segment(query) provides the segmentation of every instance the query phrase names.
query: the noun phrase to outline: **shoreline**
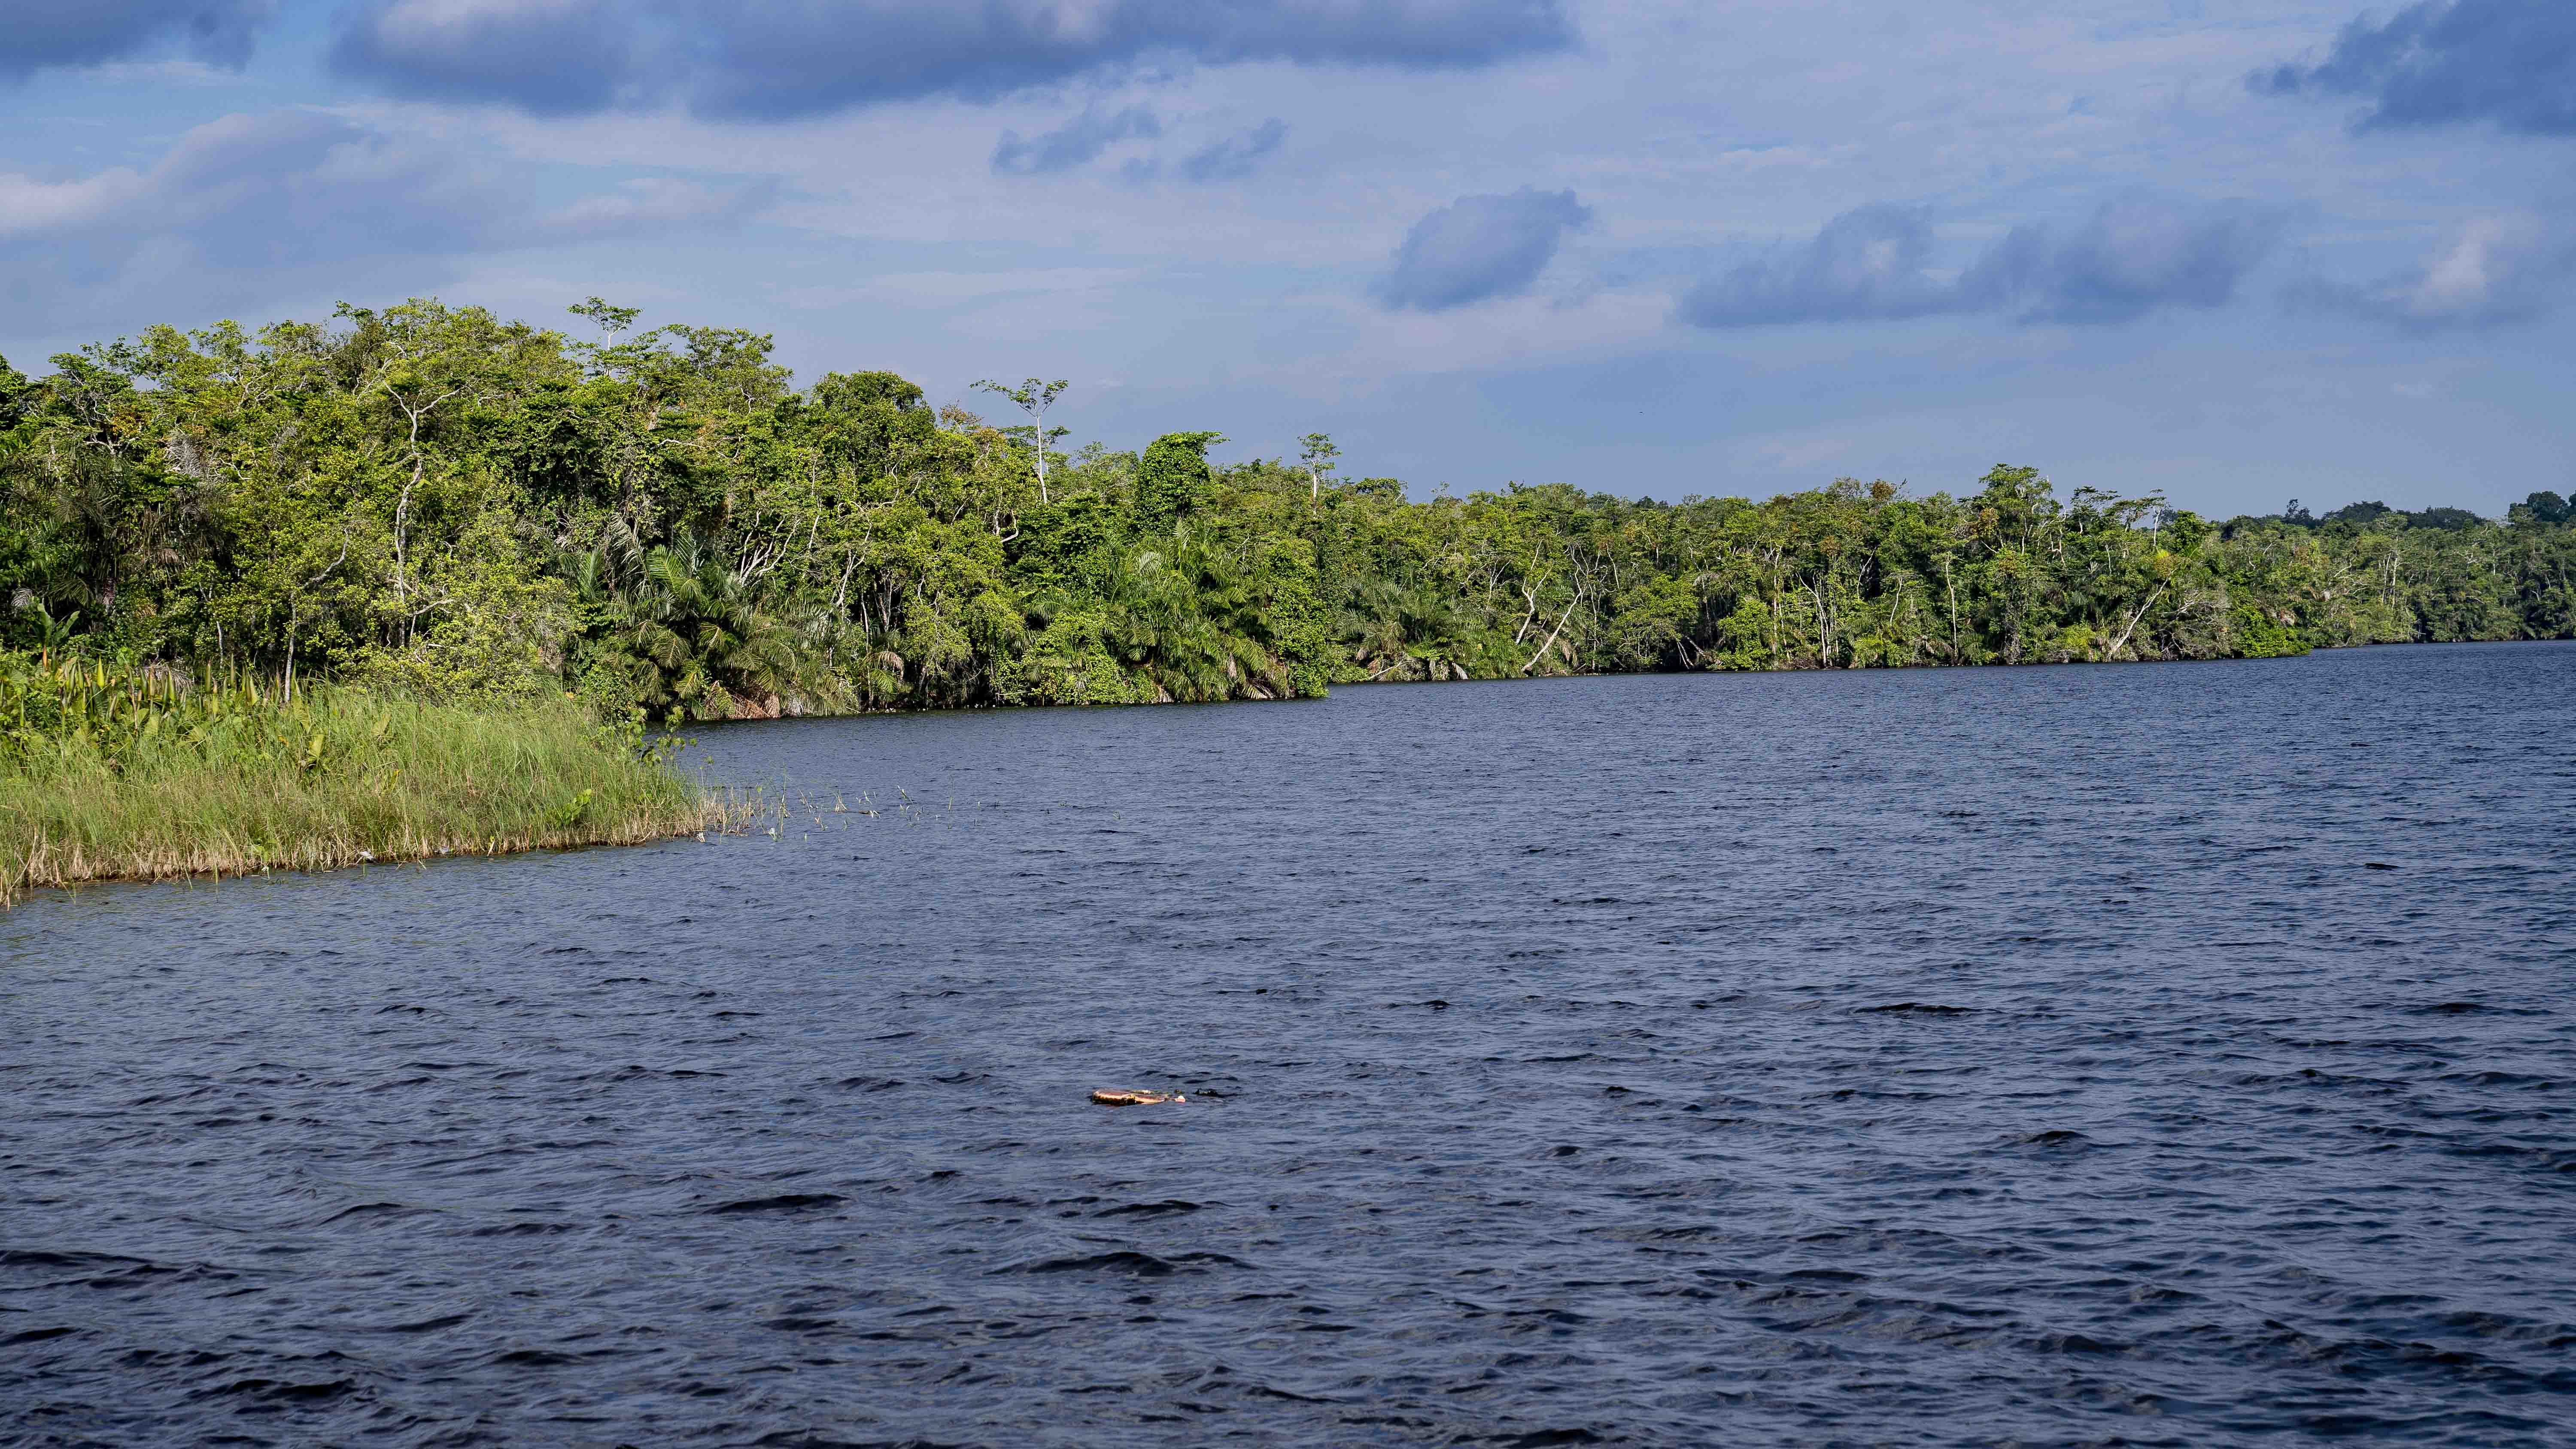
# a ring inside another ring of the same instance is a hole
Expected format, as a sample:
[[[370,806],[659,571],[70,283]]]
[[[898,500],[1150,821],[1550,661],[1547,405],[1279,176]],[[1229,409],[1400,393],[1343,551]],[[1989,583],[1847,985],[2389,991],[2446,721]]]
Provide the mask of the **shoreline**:
[[[70,898],[92,888],[116,886],[174,886],[217,883],[283,874],[308,875],[392,867],[425,868],[442,860],[489,860],[554,851],[568,852],[641,847],[715,833],[740,833],[735,822],[712,801],[706,824],[643,834],[491,843],[489,847],[441,848],[423,853],[393,856],[377,855],[313,861],[277,861],[232,868],[176,869],[148,874],[97,874],[38,881],[0,882],[0,918],[43,893],[59,892]]]
[[[170,884],[263,876],[278,873],[313,874],[376,866],[423,866],[441,859],[499,858],[545,851],[566,851],[643,846],[715,832],[732,833],[733,822],[725,807],[711,800],[695,820],[632,822],[605,832],[427,843],[416,849],[392,853],[333,847],[291,847],[274,858],[207,851],[193,858],[156,857],[141,866],[110,864],[99,870],[87,869],[76,844],[68,856],[56,856],[41,837],[29,851],[11,848],[12,870],[0,880],[0,911],[13,910],[24,898],[42,890],[74,892],[93,886]]]
[[[464,707],[381,699],[353,689],[323,685],[295,704],[263,699],[256,685],[205,691],[297,720],[306,740],[325,739],[306,756],[237,749],[216,759],[145,754],[140,773],[0,777],[0,913],[34,892],[398,865],[423,865],[439,859],[632,846],[747,829],[764,802],[680,776],[666,761],[634,747],[635,732],[592,727],[570,706]],[[1924,664],[1732,671],[1617,671],[1349,681],[1348,688],[1716,675],[1798,675],[1876,671],[2059,667],[2038,662],[2024,666]],[[1022,709],[1105,707],[997,705],[817,713],[706,721],[707,726]],[[335,775],[315,763],[331,755],[328,724],[356,720],[379,747],[376,756]],[[2567,640],[2405,641],[2408,646],[2486,644],[2569,645]],[[2067,660],[2064,665],[2220,663],[2227,660]],[[100,680],[99,666],[50,665],[57,674]],[[553,735],[551,755],[526,750],[529,731]],[[415,729],[398,733],[389,726],[397,714],[410,714]],[[457,770],[457,754],[484,768]],[[164,709],[182,705],[185,695],[158,701]],[[2336,652],[2398,645],[2336,646]],[[1279,703],[1243,699],[1192,703]]]
[[[1476,684],[1534,684],[1593,679],[1662,678],[1750,678],[1784,676],[2022,671],[2088,667],[2119,668],[2240,664],[2302,659],[2316,655],[2419,648],[2576,645],[2576,638],[2367,641],[2347,644],[2321,644],[2292,654],[2182,658],[2036,661],[2014,664],[1999,662],[1801,666],[1737,670],[1619,670],[1454,676],[1436,679],[1418,677],[1380,678],[1334,682],[1329,690],[1372,688],[1423,688]],[[1309,703],[1323,695],[1285,697],[1047,703],[985,702],[935,706],[845,710],[803,710],[689,721],[691,730],[732,729],[764,724],[845,719],[1054,710],[1107,710]]]

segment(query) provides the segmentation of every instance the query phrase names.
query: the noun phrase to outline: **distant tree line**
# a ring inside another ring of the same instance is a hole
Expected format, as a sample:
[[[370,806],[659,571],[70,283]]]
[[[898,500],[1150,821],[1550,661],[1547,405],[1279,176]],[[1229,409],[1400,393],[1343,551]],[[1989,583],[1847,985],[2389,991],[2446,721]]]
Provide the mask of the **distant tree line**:
[[[2355,502],[2319,516],[2292,498],[2278,517],[2280,521],[2298,527],[2312,529],[2329,525],[2434,528],[2467,531],[2487,521],[2471,511],[2454,507],[2435,507],[2414,511],[2397,510],[2382,502]],[[2525,502],[2508,508],[2509,523],[2561,524],[2570,521],[2571,510],[2567,500],[2553,490],[2530,493]]]
[[[430,300],[265,328],[166,329],[60,356],[35,380],[0,364],[0,643],[279,677],[327,675],[468,699],[568,690],[608,713],[698,718],[896,707],[1270,698],[1317,694],[1333,683],[1658,670],[1734,670],[2249,657],[2361,643],[2576,636],[2576,531],[2563,498],[2538,492],[2499,522],[2447,507],[2409,513],[2372,503],[2215,523],[2146,498],[2079,487],[2063,497],[2032,468],[1998,466],[1958,496],[1849,480],[1760,502],[1723,497],[1659,503],[1547,484],[1415,501],[1391,478],[1343,479],[1330,439],[1309,434],[1300,457],[1211,467],[1212,432],[1169,432],[1136,451],[1056,452],[1046,414],[1063,385],[991,386],[1029,420],[1000,426],[885,372],[833,373],[799,390],[760,334],[715,327],[636,328],[636,312],[593,300],[588,341]]]

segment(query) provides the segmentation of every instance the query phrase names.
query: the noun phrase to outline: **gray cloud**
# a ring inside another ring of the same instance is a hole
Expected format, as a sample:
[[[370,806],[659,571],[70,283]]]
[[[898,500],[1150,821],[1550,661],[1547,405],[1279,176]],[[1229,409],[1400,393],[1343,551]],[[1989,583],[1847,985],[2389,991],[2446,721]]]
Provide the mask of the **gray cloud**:
[[[1797,322],[1894,319],[1960,309],[1956,288],[1935,280],[1926,270],[1932,243],[1929,209],[1884,203],[1861,207],[1827,222],[1814,239],[1757,262],[1746,263],[1685,293],[1678,307],[1681,319],[1702,327],[1721,328]]]
[[[23,79],[44,68],[83,66],[132,57],[176,42],[188,54],[207,63],[238,67],[247,59],[257,34],[274,14],[274,0],[17,0],[7,7],[8,38],[0,44],[0,79]]]
[[[463,255],[509,248],[650,235],[737,221],[768,203],[766,187],[722,189],[654,177],[550,210],[484,180],[466,157],[336,116],[290,111],[219,119],[188,132],[149,169],[119,168],[64,182],[0,173],[0,292],[22,301],[26,327],[97,326],[99,313],[175,305],[202,316],[208,309],[258,305],[314,285],[359,283],[417,293],[437,283]]]
[[[2364,128],[2419,127],[2484,120],[2510,131],[2551,135],[2576,134],[2576,7],[2563,0],[2424,0],[2377,24],[2365,17],[2344,28],[2324,62],[2310,67],[2283,65],[2257,72],[2248,82],[2257,93],[2288,95],[2313,94],[2362,99],[2369,105],[2358,120]]]
[[[2193,204],[2129,197],[2105,204],[2070,234],[2039,224],[2016,227],[1954,281],[1944,282],[1928,267],[1933,240],[1927,211],[1881,203],[1835,217],[1812,241],[1700,284],[1681,296],[1675,313],[1683,322],[1714,329],[1793,323],[1900,319],[1943,313],[2008,312],[2024,323],[2118,324],[2167,308],[2214,308],[2231,301],[2248,273],[2270,253],[2281,231],[2277,212],[2241,203]]]
[[[2481,217],[2461,225],[2420,263],[2361,285],[2311,281],[2292,288],[2288,300],[2298,308],[2348,313],[2418,333],[2451,330],[2478,330],[2533,321],[2553,311],[2576,286],[2576,236],[2526,217]]]
[[[1457,69],[1568,49],[1576,40],[1565,0],[1118,0],[983,0],[969,5],[948,0],[360,0],[345,16],[331,59],[337,71],[403,95],[506,103],[544,115],[680,103],[703,115],[776,120],[938,95],[981,102],[1019,91],[1158,62],[1217,65],[1246,61]]]
[[[583,114],[604,109],[629,96],[662,28],[628,0],[364,0],[344,14],[329,60],[335,72],[370,81],[392,94],[415,98],[504,101],[537,115]]]
[[[1566,233],[1589,224],[1591,211],[1579,204],[1572,190],[1551,193],[1525,188],[1512,194],[1468,196],[1428,214],[1413,226],[1396,252],[1393,269],[1378,287],[1378,299],[1390,310],[1446,311],[1480,301],[1525,293],[1556,254]]]
[[[1191,182],[1202,183],[1242,179],[1258,168],[1259,164],[1283,144],[1289,128],[1283,119],[1272,117],[1256,127],[1214,143],[1186,157],[1178,166],[1182,176]]]
[[[2247,273],[2267,256],[2280,236],[2279,213],[2239,202],[2195,206],[2132,197],[2104,204],[2086,224],[2062,238],[2044,224],[2017,227],[1961,278],[1960,297],[1971,308],[2013,310],[2023,322],[2117,323],[2167,308],[2213,309],[2231,301]]]
[[[1091,108],[1055,130],[1025,140],[1013,131],[1005,131],[993,154],[990,165],[996,173],[1022,175],[1062,172],[1091,162],[1109,146],[1125,139],[1160,137],[1161,125],[1150,107],[1139,104],[1108,115]]]

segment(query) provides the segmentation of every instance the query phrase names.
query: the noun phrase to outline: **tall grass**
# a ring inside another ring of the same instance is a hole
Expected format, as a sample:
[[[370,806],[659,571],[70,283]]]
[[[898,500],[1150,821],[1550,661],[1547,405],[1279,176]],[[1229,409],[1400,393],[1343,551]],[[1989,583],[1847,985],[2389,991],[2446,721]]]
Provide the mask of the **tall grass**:
[[[727,808],[567,700],[470,709],[336,686],[300,686],[292,699],[254,679],[190,686],[160,671],[0,655],[0,907],[27,889],[90,881],[335,867],[452,854],[496,854],[535,848],[634,843],[726,826]]]

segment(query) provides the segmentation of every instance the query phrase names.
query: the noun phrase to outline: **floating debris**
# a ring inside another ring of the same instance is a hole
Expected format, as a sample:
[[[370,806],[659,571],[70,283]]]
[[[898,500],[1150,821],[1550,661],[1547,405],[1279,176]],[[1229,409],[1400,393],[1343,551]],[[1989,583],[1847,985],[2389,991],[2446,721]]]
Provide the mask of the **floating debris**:
[[[1188,1099],[1184,1094],[1132,1089],[1094,1089],[1090,1095],[1092,1102],[1112,1106],[1126,1106],[1186,1103]]]

